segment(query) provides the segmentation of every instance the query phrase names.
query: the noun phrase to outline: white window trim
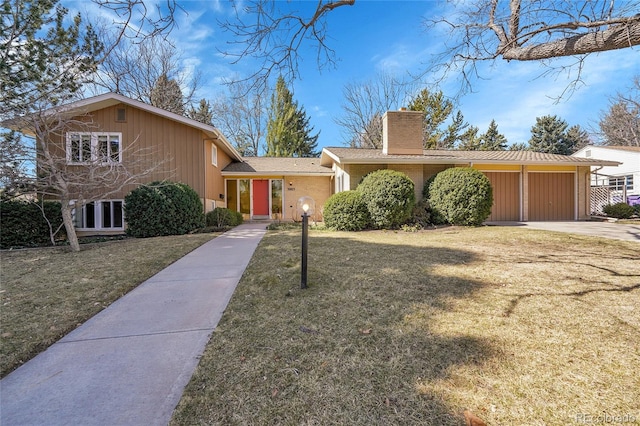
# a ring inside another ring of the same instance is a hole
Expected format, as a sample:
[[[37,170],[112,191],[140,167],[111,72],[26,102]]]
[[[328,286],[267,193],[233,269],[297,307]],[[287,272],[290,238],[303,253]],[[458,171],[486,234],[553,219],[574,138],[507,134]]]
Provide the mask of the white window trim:
[[[108,142],[107,148],[109,152],[106,157],[106,161],[100,161],[99,164],[120,163],[122,162],[122,133],[118,132],[68,132],[66,136],[66,156],[67,164],[74,165],[86,165],[99,161],[99,136],[107,136],[107,140],[113,136],[117,136],[118,140],[118,157],[117,161],[113,161],[111,154],[111,146]],[[86,135],[90,135],[91,147],[91,160],[75,161],[72,160],[72,136],[77,135],[81,136]]]
[[[73,222],[76,226],[76,230],[81,231],[124,231],[125,224],[124,211],[124,199],[106,199],[104,200],[97,200],[90,202],[94,204],[94,219],[96,226],[92,228],[86,227],[86,219],[84,214],[82,217],[83,221],[82,226],[77,226],[78,219],[77,216],[77,211],[74,207],[72,211]],[[103,224],[102,210],[100,206],[103,202],[107,202],[111,203],[116,202],[121,202],[123,210],[122,215],[122,227],[104,227]],[[81,207],[84,212],[86,208],[86,204]],[[70,203],[75,204],[75,199]]]
[[[218,149],[216,145],[212,142],[211,147],[212,148],[211,153],[211,161],[213,166],[217,167],[218,165]]]

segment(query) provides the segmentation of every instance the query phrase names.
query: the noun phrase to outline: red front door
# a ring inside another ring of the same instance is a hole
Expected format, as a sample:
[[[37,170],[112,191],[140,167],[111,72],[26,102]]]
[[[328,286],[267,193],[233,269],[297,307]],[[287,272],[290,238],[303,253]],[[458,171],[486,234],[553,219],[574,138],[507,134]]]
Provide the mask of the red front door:
[[[269,180],[268,179],[264,180],[253,180],[253,216],[269,216]]]

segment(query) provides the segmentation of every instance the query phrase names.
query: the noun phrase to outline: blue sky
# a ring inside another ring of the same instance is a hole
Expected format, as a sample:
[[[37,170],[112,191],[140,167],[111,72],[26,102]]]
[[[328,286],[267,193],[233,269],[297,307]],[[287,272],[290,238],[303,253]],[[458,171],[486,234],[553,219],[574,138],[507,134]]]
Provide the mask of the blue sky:
[[[357,0],[354,6],[341,7],[331,12],[328,17],[330,39],[327,44],[335,50],[338,60],[337,67],[318,70],[313,47],[309,46],[302,51],[301,78],[293,84],[294,99],[305,108],[316,131],[320,130],[319,147],[343,145],[344,139],[334,119],[342,113],[343,89],[346,84],[367,81],[380,72],[404,75],[424,70],[431,54],[442,49],[442,40],[424,30],[424,19],[442,13],[445,4],[437,1],[395,1]],[[540,77],[545,70],[539,63],[509,62],[498,61],[493,66],[481,65],[485,79],[474,81],[474,92],[461,97],[458,106],[468,122],[484,132],[492,119],[496,120],[499,129],[511,143],[528,141],[536,116],[557,115],[572,125],[577,124],[588,130],[596,127],[599,114],[608,108],[609,97],[630,88],[634,75],[640,74],[640,49],[636,48],[591,55],[586,61],[582,77],[584,84],[570,96],[555,102],[571,80],[565,74]],[[182,54],[186,68],[200,70],[202,86],[197,98],[214,99],[226,90],[220,81],[234,75],[249,75],[253,70],[251,60],[233,66],[218,50],[228,48],[226,42],[229,36],[218,27],[217,21],[228,18],[232,12],[228,1],[179,1],[186,13],[178,13],[179,26],[170,34]],[[455,95],[458,87],[453,80],[440,87],[446,95]],[[318,1],[294,2],[294,6],[308,12],[314,8]]]

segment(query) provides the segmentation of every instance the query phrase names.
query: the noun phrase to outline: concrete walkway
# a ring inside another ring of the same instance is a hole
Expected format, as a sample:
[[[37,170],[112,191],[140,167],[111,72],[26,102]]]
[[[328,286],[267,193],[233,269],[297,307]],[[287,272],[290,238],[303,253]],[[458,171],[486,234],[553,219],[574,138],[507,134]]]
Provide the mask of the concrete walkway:
[[[568,221],[566,222],[487,222],[486,224],[492,226],[518,226],[535,229],[571,233],[629,241],[640,242],[640,225],[623,224],[611,222],[587,221]]]
[[[186,386],[211,335],[219,321],[245,269],[265,231],[265,224],[246,224],[237,227],[200,247],[152,277],[33,359],[0,381],[0,424],[4,426],[29,425],[166,425]]]

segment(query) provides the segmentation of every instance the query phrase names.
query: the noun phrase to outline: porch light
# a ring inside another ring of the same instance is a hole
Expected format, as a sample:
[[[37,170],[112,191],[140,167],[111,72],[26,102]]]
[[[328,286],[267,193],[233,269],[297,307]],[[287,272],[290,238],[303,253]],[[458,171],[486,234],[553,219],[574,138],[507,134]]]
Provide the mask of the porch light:
[[[307,275],[308,241],[308,221],[309,215],[313,214],[315,210],[315,201],[310,197],[306,196],[300,198],[297,203],[298,211],[302,211],[302,248],[301,271],[301,289],[307,289]]]

